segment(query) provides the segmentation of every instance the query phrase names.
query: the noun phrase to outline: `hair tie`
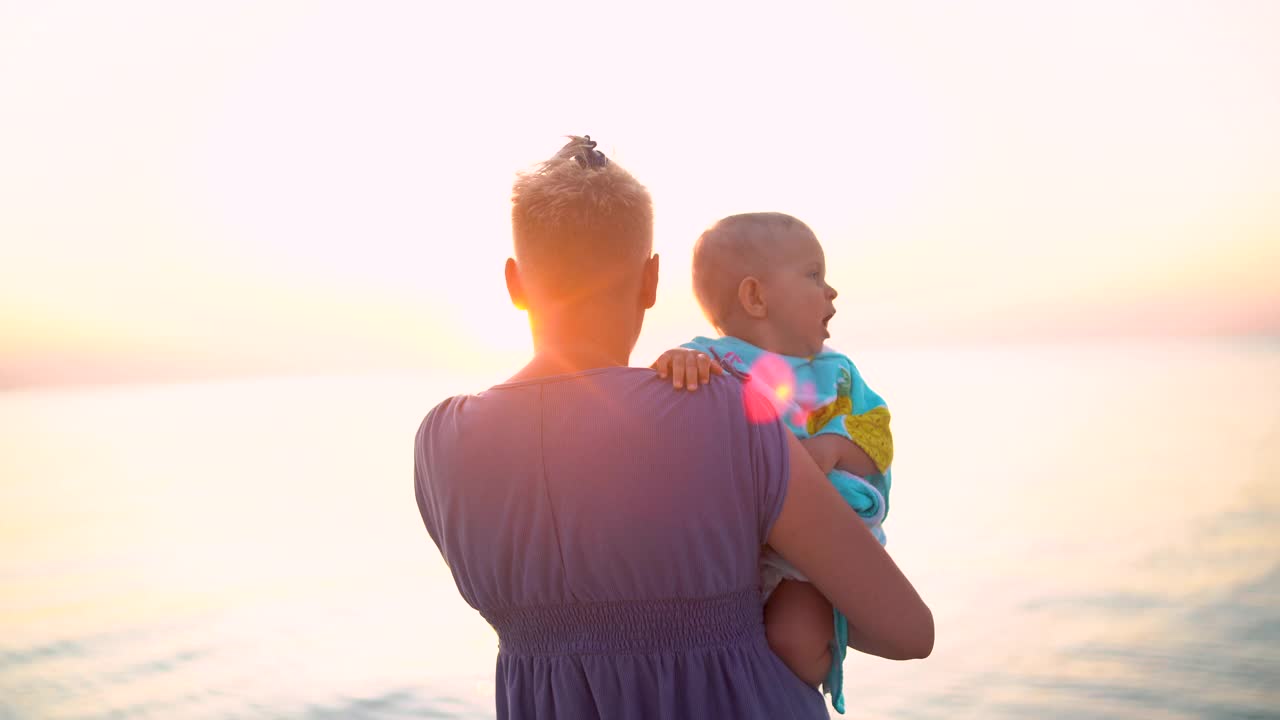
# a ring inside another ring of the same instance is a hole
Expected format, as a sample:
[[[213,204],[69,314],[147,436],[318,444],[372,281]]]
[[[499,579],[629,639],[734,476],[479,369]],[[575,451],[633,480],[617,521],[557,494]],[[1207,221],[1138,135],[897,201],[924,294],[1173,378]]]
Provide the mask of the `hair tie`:
[[[607,166],[609,162],[608,158],[600,151],[596,150],[597,143],[591,139],[589,135],[575,136],[567,136],[570,141],[557,155],[566,158],[571,157],[583,167],[588,168],[601,168]]]

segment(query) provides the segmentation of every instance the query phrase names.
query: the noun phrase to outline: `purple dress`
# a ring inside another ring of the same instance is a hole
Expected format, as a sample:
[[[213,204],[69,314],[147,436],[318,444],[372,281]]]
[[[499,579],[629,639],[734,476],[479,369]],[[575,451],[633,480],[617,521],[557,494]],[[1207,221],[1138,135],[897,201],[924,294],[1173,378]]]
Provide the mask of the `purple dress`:
[[[418,431],[415,452],[416,496],[425,525],[448,563],[460,593],[497,631],[496,703],[498,718],[772,719],[828,717],[822,696],[792,673],[765,643],[759,587],[759,551],[786,495],[789,463],[786,429],[780,423],[750,424],[745,417],[742,386],[730,378],[717,378],[694,393],[674,390],[649,369],[610,368],[496,386],[480,394],[450,398],[432,410]]]

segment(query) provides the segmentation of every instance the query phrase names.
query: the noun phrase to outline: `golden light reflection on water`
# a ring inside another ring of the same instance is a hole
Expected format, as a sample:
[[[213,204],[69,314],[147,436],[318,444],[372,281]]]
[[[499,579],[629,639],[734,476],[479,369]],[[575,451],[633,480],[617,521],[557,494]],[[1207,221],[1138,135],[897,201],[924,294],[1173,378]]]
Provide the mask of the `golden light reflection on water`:
[[[20,392],[0,396],[0,714],[20,718],[86,718],[111,712],[197,717],[306,715],[487,717],[492,713],[493,631],[462,602],[419,520],[411,489],[412,434],[425,410],[448,393],[484,387],[480,379],[384,376]],[[897,454],[888,547],[934,607],[940,629],[935,655],[923,663],[894,664],[853,655],[845,668],[859,699],[855,714],[880,717],[1206,717],[1280,706],[1269,678],[1280,664],[1280,351],[1243,345],[1114,345],[864,353],[858,367],[894,409]]]

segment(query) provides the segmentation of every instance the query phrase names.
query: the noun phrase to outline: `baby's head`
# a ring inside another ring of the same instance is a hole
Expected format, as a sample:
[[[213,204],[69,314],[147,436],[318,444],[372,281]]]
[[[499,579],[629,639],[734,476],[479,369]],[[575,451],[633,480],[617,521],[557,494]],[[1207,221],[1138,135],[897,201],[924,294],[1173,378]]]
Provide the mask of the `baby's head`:
[[[825,259],[822,247],[809,227],[798,219],[780,212],[738,214],[722,219],[705,231],[695,243],[692,268],[694,292],[707,318],[720,333],[737,337],[768,351],[790,356],[809,357],[820,352],[828,335],[827,324],[835,312],[833,302],[838,293],[825,280]]]
[[[653,214],[649,193],[631,174],[599,152],[590,137],[571,136],[569,142],[549,160],[531,172],[521,173],[514,184],[512,196],[512,222],[515,256],[507,271],[510,277],[513,265],[518,263],[523,289],[534,300],[578,304],[601,297],[628,293],[651,264],[656,283],[656,261],[651,261]]]

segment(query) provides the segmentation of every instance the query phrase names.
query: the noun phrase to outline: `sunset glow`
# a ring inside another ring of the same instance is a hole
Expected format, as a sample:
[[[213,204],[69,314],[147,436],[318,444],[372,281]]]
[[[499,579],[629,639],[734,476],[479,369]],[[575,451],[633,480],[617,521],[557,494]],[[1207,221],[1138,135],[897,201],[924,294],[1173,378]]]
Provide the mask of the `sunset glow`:
[[[699,333],[710,334],[689,289],[689,253],[700,229],[732,211],[781,210],[805,219],[823,240],[840,311],[831,324],[833,345],[848,348],[880,344],[1137,334],[1276,334],[1280,325],[1280,55],[1274,43],[1280,5],[1265,3],[1028,4],[1009,1],[972,4],[654,5],[611,10],[595,4],[486,8],[421,4],[10,4],[0,11],[0,344],[0,383],[246,372],[303,372],[394,367],[487,373],[514,366],[530,349],[524,317],[506,299],[501,263],[510,253],[509,194],[514,172],[552,153],[567,133],[588,133],[653,191],[663,280],[634,361],[639,364]],[[587,51],[575,40],[582,30],[603,41]]]

